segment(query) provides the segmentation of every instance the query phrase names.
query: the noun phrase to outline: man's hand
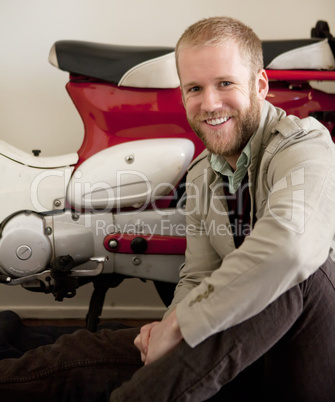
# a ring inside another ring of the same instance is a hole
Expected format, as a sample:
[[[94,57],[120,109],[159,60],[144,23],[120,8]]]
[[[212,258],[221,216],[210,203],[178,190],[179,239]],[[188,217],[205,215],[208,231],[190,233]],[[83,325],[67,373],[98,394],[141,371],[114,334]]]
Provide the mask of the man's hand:
[[[160,324],[160,322],[154,322],[147,324],[142,327],[141,328],[140,332],[134,341],[135,346],[138,348],[141,353],[141,360],[145,363],[148,350],[150,334],[152,328]]]
[[[153,322],[142,327],[139,335],[134,339],[135,346],[141,351],[141,358],[144,364],[149,364],[173,350],[180,342],[183,338],[176,318],[176,312],[174,309],[169,316],[164,320],[160,322]]]

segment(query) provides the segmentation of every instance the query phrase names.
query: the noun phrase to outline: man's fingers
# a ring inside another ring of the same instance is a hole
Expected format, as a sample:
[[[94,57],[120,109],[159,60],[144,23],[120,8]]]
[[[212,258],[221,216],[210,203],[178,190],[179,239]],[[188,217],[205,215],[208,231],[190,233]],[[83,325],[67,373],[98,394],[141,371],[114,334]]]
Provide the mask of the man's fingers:
[[[145,364],[146,360],[146,355],[143,353],[141,353],[141,359],[144,364]]]
[[[147,353],[150,335],[151,330],[156,324],[157,326],[157,322],[152,322],[154,323],[147,324],[142,327],[141,326],[140,332],[137,336],[134,341],[135,346],[140,350],[140,352],[145,354]]]
[[[144,364],[146,359],[146,355],[143,351],[143,347],[141,338],[141,334],[139,334],[134,340],[135,347],[136,346],[139,350],[141,355],[141,359]]]
[[[143,326],[140,331],[141,343],[142,347],[141,351],[146,354],[147,352],[149,340],[150,335],[151,325],[149,324],[144,326]]]
[[[159,324],[159,322],[152,322],[152,323],[144,325],[145,326],[141,327],[140,332],[136,337],[134,340],[135,345],[139,350],[141,354],[141,359],[144,364],[146,362],[148,350],[149,342],[150,335],[152,328]]]
[[[134,340],[134,343],[137,348],[141,351],[142,347],[141,340],[141,336],[139,333]]]

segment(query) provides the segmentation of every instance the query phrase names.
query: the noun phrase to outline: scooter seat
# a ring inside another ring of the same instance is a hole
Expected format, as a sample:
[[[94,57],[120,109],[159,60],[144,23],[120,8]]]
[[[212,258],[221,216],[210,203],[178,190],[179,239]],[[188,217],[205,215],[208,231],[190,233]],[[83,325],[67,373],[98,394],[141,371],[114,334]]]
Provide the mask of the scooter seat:
[[[121,46],[79,41],[57,41],[50,50],[49,60],[51,64],[62,70],[78,75],[82,75],[110,82],[122,86],[145,88],[178,88],[179,82],[175,62],[174,48],[160,47]],[[291,70],[299,69],[322,70],[335,70],[335,59],[328,39],[317,39],[313,38],[298,40],[281,40],[263,41],[264,65],[266,69]]]
[[[264,66],[268,69],[289,70],[301,69],[324,70],[333,70],[335,67],[334,51],[335,51],[334,41],[330,39],[318,38],[314,38],[310,39],[288,40],[268,40],[262,42]]]
[[[99,79],[118,84],[124,74],[135,66],[149,60],[157,58],[168,54],[174,51],[174,48],[162,47],[122,46],[70,40],[63,40],[55,43],[50,51],[49,58],[49,62],[56,67],[62,70],[75,74],[83,75]]]

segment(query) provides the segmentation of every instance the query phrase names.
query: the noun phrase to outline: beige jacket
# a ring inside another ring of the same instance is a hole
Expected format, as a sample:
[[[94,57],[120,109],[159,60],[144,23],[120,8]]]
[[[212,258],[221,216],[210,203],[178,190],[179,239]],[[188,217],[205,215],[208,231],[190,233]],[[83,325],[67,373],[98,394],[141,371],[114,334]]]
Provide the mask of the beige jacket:
[[[257,314],[287,290],[308,278],[327,259],[335,230],[335,147],[327,130],[313,118],[299,119],[293,116],[286,116],[285,112],[265,102],[262,112],[261,123],[251,143],[251,162],[248,172],[252,206],[251,219],[255,212],[258,221],[253,226],[252,233],[237,250],[235,248],[220,176],[211,169],[207,151],[201,154],[190,167],[187,186],[187,239],[186,262],[181,272],[174,299],[167,314],[177,305],[177,319],[186,342],[193,347],[211,335],[241,322]]]

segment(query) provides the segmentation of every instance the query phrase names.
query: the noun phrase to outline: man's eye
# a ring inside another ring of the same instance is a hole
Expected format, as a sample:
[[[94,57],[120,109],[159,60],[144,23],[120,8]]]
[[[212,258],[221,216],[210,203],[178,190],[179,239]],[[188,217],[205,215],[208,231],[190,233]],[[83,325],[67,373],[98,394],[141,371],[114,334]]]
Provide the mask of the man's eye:
[[[200,91],[201,88],[199,86],[195,86],[191,88],[190,87],[189,92],[196,92]]]
[[[225,87],[231,85],[232,83],[228,81],[222,81],[221,83],[220,81],[220,86],[223,87]]]

